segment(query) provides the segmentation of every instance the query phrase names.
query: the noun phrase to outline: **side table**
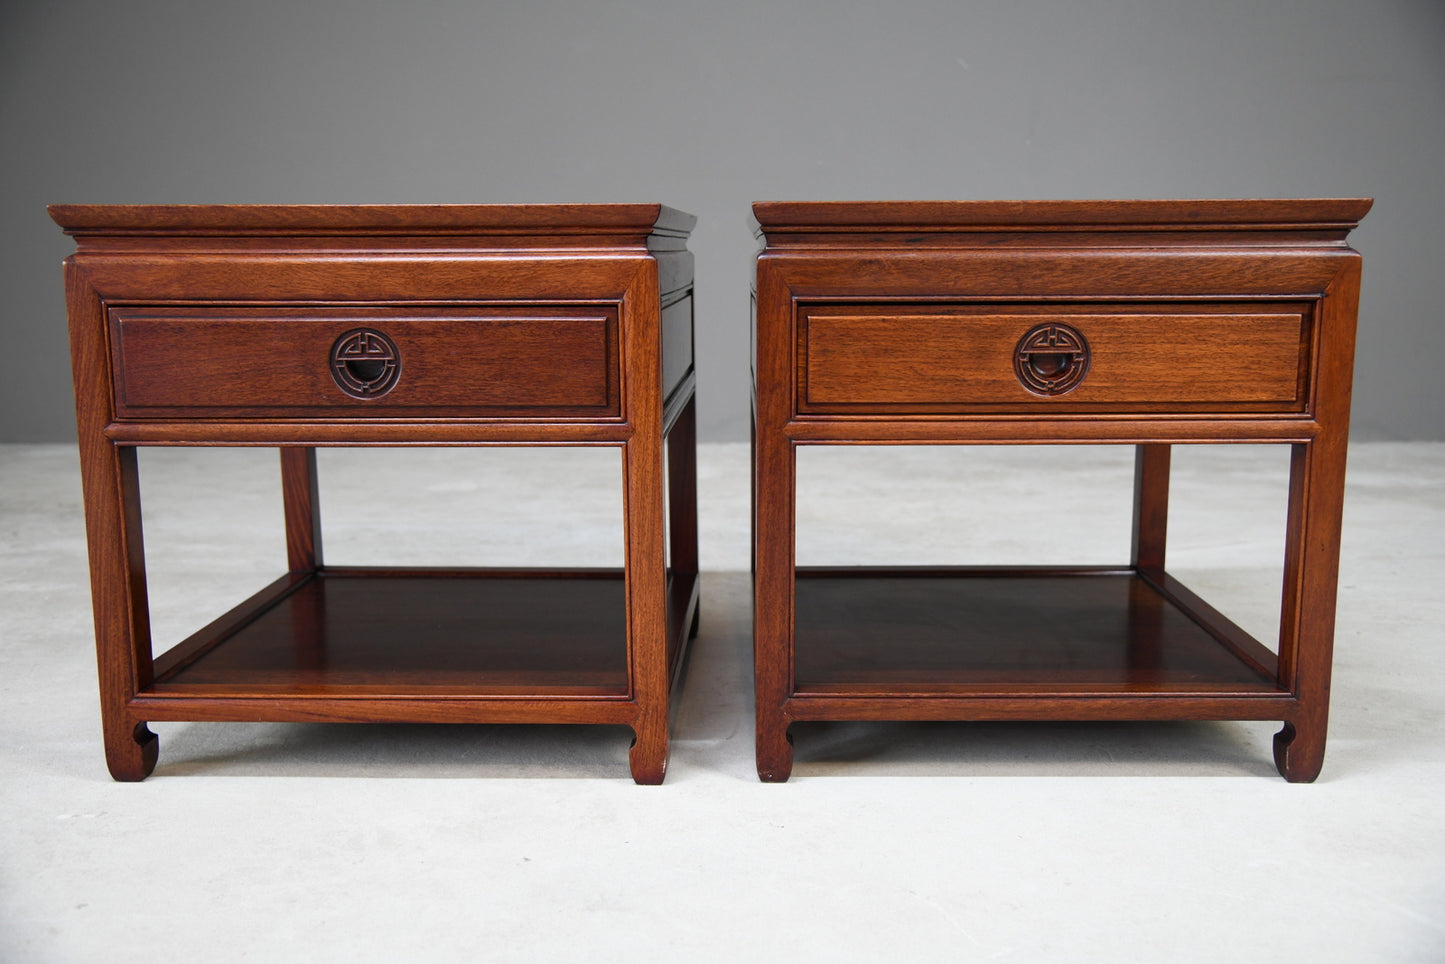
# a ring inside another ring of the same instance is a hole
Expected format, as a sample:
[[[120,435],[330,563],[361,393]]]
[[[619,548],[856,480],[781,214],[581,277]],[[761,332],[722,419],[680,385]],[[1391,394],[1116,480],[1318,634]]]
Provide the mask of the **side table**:
[[[637,783],[661,783],[667,763],[670,692],[679,679],[698,604],[692,297],[693,260],[685,245],[694,217],[653,203],[604,205],[52,206],[51,215],[78,244],[65,269],[107,764],[115,780],[141,780],[153,771],[159,749],[148,721],[316,721],[609,723],[632,727],[631,772]],[[323,564],[315,446],[548,445],[618,446],[623,458],[624,568],[549,570],[337,568]],[[149,627],[136,453],[139,445],[242,445],[279,447],[289,572],[198,632],[155,655]]]
[[[786,781],[794,762],[789,726],[797,720],[1279,720],[1274,761],[1287,781],[1312,781],[1320,771],[1325,745],[1360,259],[1344,240],[1372,202],[1344,200],[1055,202],[757,203],[753,210],[764,245],[756,272],[754,496],[756,752],[760,778]],[[1136,445],[1132,557],[1127,565],[1059,568],[796,568],[796,448],[805,444],[959,444],[1118,443]],[[1165,571],[1170,455],[1175,443],[1287,443],[1292,447],[1280,635],[1277,653],[1240,629]]]

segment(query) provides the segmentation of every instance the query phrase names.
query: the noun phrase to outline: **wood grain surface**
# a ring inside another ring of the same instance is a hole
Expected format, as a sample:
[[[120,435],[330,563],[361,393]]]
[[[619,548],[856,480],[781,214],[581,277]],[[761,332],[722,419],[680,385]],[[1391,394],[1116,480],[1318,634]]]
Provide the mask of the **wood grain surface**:
[[[697,613],[695,418],[692,325],[692,216],[658,205],[56,205],[50,214],[78,243],[65,269],[91,569],[106,764],[115,780],[142,780],[157,766],[158,741],[145,724],[157,720],[257,720],[611,723],[635,730],[629,765],[636,783],[661,783],[668,761],[670,711]],[[338,570],[325,567],[314,447],[342,445],[560,444],[616,445],[623,450],[625,568],[611,574]],[[280,445],[288,573],[158,658],[152,653],[135,447],[139,445]],[[384,335],[335,377],[332,347],[358,327]],[[372,383],[376,343],[395,380]]]
[[[1286,780],[1305,783],[1318,776],[1324,753],[1360,259],[1345,239],[1372,202],[1349,198],[1191,201],[759,202],[753,211],[764,246],[757,260],[754,333],[754,649],[757,771],[764,781],[786,781],[794,766],[790,723],[801,720],[1067,720],[1260,719],[1281,721],[1274,758]],[[947,444],[1127,443],[1137,445],[1131,564],[1122,571],[921,573],[896,570],[800,572],[795,569],[796,447],[802,444]],[[1171,444],[1288,442],[1293,451],[1280,637],[1272,647],[1252,638],[1165,572]],[[1088,348],[1055,355],[1026,352],[1022,336],[1043,322],[1068,325]],[[1065,369],[1083,373],[1070,383],[1024,385]]]

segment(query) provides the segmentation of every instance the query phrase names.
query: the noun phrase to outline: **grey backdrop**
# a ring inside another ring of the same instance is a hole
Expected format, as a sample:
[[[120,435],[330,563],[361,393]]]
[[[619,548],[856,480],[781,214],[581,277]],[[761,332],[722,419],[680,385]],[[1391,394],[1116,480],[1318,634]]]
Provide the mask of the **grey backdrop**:
[[[1377,206],[1353,238],[1366,260],[1354,423],[1357,438],[1442,439],[1441,225],[1445,225],[1445,4],[1438,0],[893,0],[878,4],[798,0],[696,0],[559,3],[131,0],[0,0],[0,204],[4,366],[0,384],[0,441],[69,440],[74,431],[59,263],[71,246],[43,212],[49,202],[323,202],[662,201],[700,216],[696,232],[700,414],[703,440],[747,439],[748,290],[753,252],[747,205],[757,199],[1220,197],[1374,195]]]

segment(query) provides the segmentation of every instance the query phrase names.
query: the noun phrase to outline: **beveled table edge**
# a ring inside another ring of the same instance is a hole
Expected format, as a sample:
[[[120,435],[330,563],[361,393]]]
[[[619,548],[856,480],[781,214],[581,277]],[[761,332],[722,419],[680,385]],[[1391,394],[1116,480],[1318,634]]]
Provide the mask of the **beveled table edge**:
[[[1303,198],[1295,199],[1109,200],[833,201],[754,201],[752,211],[757,233],[918,231],[923,232],[980,232],[1006,230],[1244,230],[1249,231],[1312,228],[1352,229],[1374,204],[1372,198]]]
[[[696,224],[695,216],[659,203],[591,203],[571,204],[533,203],[525,204],[260,204],[55,204],[47,207],[51,218],[69,234],[146,235],[434,234],[547,234],[656,233],[686,235]]]

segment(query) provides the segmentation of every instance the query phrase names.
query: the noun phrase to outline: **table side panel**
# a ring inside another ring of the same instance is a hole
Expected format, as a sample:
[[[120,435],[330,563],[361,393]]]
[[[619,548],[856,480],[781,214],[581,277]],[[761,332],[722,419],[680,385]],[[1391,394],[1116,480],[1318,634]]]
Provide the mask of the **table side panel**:
[[[694,305],[692,291],[689,287],[685,292],[664,300],[661,314],[663,399],[670,399],[694,367]]]

